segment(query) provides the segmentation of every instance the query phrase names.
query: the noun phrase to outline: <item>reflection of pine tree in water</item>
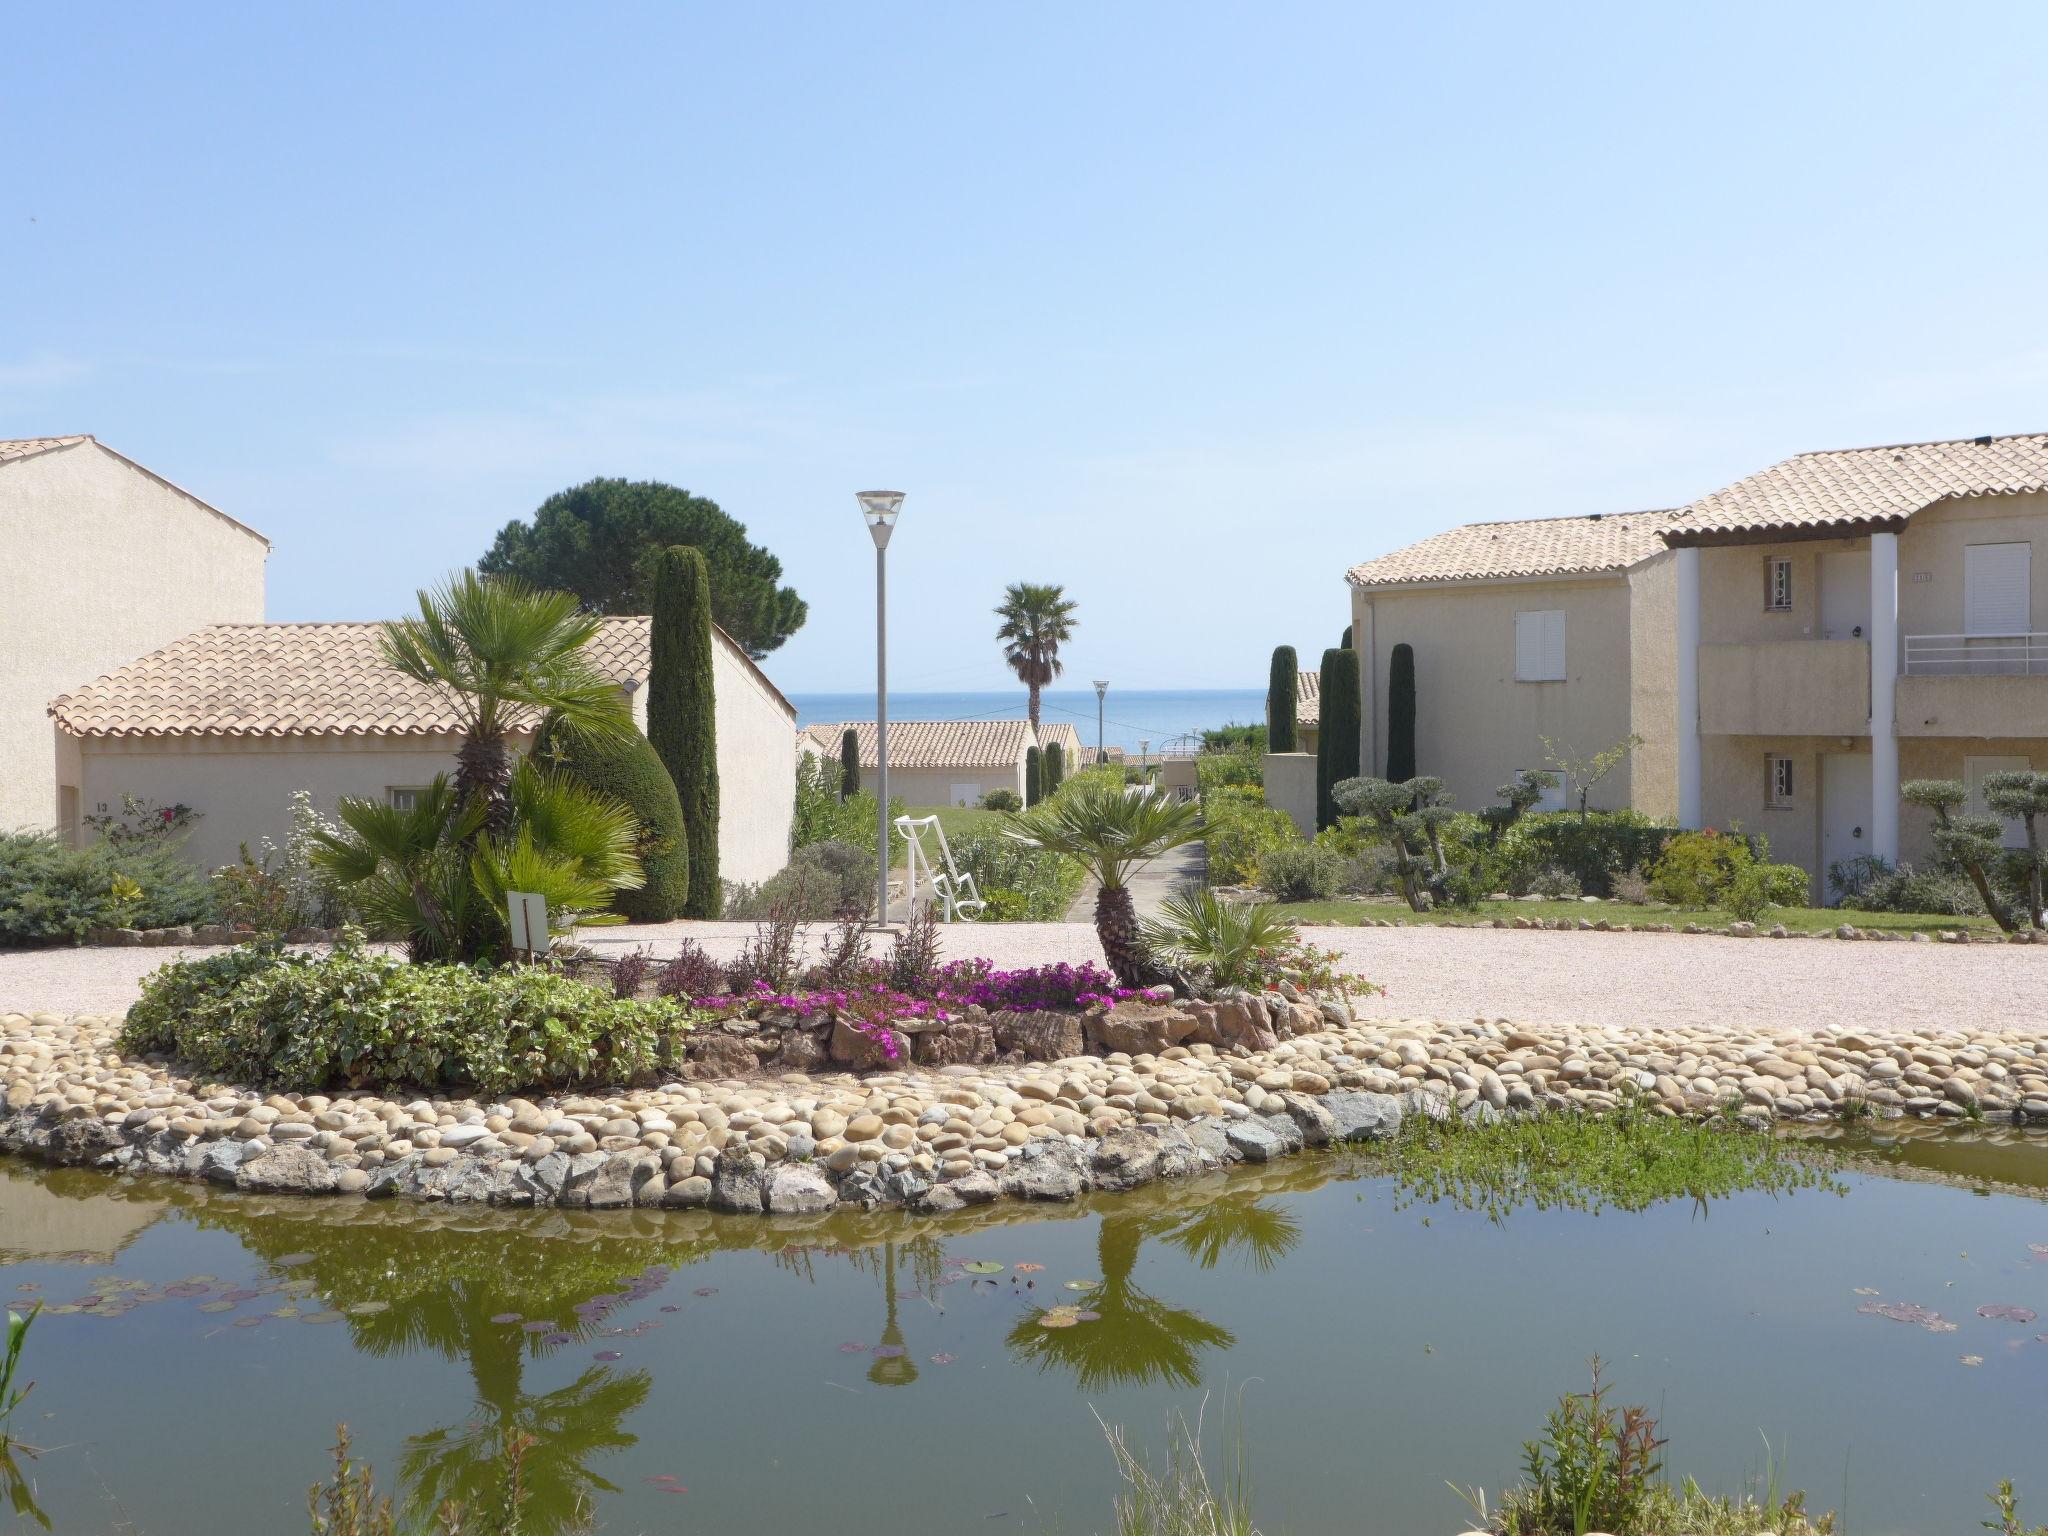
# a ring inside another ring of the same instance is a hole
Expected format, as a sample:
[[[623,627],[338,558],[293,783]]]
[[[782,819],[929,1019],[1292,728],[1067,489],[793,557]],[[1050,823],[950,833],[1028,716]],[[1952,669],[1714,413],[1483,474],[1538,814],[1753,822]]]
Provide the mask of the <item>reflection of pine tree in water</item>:
[[[1133,1278],[1142,1243],[1151,1236],[1166,1239],[1206,1270],[1228,1255],[1238,1255],[1261,1270],[1268,1269],[1299,1241],[1299,1223],[1288,1213],[1251,1198],[1219,1200],[1196,1212],[1114,1213],[1103,1216],[1097,1233],[1101,1282],[1080,1301],[1084,1309],[1100,1313],[1099,1320],[1051,1330],[1040,1325],[1046,1309],[1033,1309],[1012,1328],[1007,1341],[1017,1358],[1072,1371],[1081,1389],[1095,1392],[1112,1386],[1167,1384],[1187,1388],[1200,1385],[1203,1352],[1235,1343],[1232,1332],[1188,1310],[1173,1307],[1137,1287]]]
[[[902,1332],[898,1323],[897,1245],[890,1240],[884,1246],[883,1284],[886,1301],[884,1326],[879,1345],[885,1348],[900,1350],[905,1348]],[[906,1386],[914,1383],[919,1375],[915,1362],[906,1351],[899,1355],[884,1356],[878,1354],[869,1367],[867,1378],[871,1383],[881,1386]]]

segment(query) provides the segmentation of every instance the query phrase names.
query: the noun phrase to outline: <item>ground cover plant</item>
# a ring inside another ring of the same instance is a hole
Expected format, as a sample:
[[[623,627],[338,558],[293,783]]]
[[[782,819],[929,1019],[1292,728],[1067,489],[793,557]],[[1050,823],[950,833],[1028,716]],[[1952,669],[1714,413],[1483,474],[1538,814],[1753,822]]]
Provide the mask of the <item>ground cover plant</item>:
[[[1652,922],[1678,928],[1691,924],[1718,930],[1725,929],[1730,915],[1720,908],[1681,908],[1658,902],[1639,906],[1585,902],[1576,899],[1483,901],[1471,908],[1414,913],[1398,900],[1339,899],[1278,904],[1284,915],[1302,925],[1353,926],[1391,919],[1412,926],[1472,925],[1526,918],[1546,921],[1629,923],[1638,927]],[[1826,934],[1847,923],[1860,931],[1997,934],[1996,926],[1984,916],[1953,917],[1915,912],[1904,913],[1800,906],[1774,909],[1767,921],[1793,932]]]
[[[125,1052],[172,1056],[196,1072],[236,1081],[276,1083],[305,1091],[329,1086],[464,1085],[486,1096],[594,1082],[631,1083],[675,1064],[693,1012],[672,999],[628,1000],[548,966],[479,966],[407,962],[366,949],[357,935],[347,935],[331,954],[313,955],[262,942],[164,966],[147,978],[118,1038]]]

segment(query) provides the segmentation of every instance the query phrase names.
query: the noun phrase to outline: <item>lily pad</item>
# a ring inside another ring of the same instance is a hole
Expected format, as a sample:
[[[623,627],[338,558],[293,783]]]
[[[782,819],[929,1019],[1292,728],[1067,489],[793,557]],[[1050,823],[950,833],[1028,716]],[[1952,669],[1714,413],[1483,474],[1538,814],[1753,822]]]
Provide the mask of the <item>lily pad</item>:
[[[871,1353],[875,1358],[896,1358],[904,1356],[907,1352],[906,1347],[901,1345],[886,1344],[875,1346]]]
[[[366,1316],[375,1315],[388,1310],[389,1303],[381,1301],[366,1301],[353,1304],[346,1309],[349,1315],[356,1316]]]
[[[1098,1311],[1080,1310],[1074,1313],[1076,1322],[1086,1323],[1100,1320],[1101,1315]]]
[[[219,1313],[233,1310],[236,1303],[222,1299],[207,1302],[200,1304],[197,1310],[206,1313]]]
[[[838,1347],[840,1353],[849,1355],[865,1353],[868,1348],[864,1343],[849,1341],[844,1341]]]
[[[534,1320],[526,1322],[521,1325],[523,1331],[530,1333],[547,1333],[557,1331],[557,1326],[554,1322],[546,1320]]]
[[[1075,1326],[1079,1320],[1077,1316],[1070,1312],[1055,1312],[1043,1314],[1038,1321],[1039,1327],[1047,1329],[1062,1329]]]
[[[239,1328],[248,1328],[260,1326],[264,1320],[263,1316],[259,1314],[235,1319],[233,1325]]]
[[[1042,1272],[1046,1266],[1041,1264],[1024,1262],[1016,1264],[1013,1268],[1020,1273],[1033,1273]]]
[[[343,1315],[340,1311],[328,1310],[304,1313],[299,1319],[302,1323],[311,1324],[330,1324],[343,1320]]]
[[[1063,1288],[1069,1291],[1080,1292],[1091,1291],[1097,1288],[1100,1282],[1091,1280],[1077,1280],[1066,1281]]]
[[[990,1275],[1004,1273],[1005,1265],[991,1261],[976,1261],[963,1266],[967,1273],[978,1275]]]
[[[1880,1316],[1897,1321],[1916,1324],[1932,1332],[1955,1332],[1958,1325],[1930,1309],[1908,1302],[1865,1302],[1857,1310],[1862,1313]]]
[[[1973,1367],[1982,1365],[1984,1358],[1980,1355],[1960,1355],[1959,1362],[1964,1365]]]
[[[273,1261],[277,1265],[288,1267],[296,1267],[313,1262],[315,1255],[311,1253],[297,1253],[283,1256]]]
[[[718,1287],[714,1286],[706,1286],[697,1288],[693,1291],[693,1295],[700,1297],[708,1297],[717,1294]]]
[[[597,1351],[593,1357],[600,1362],[610,1362],[619,1360],[623,1358],[622,1352],[614,1350]]]
[[[947,1352],[938,1352],[929,1356],[930,1363],[937,1365],[948,1365],[955,1362],[956,1356]]]
[[[541,1335],[541,1342],[551,1346],[559,1346],[573,1341],[573,1335],[567,1332],[556,1331]]]
[[[1978,1316],[1988,1319],[2009,1321],[2023,1325],[2037,1321],[2037,1312],[2024,1307],[2005,1304],[1980,1305],[1976,1310]]]
[[[507,1312],[502,1312],[492,1316],[488,1321],[501,1325],[516,1324],[522,1322],[522,1314]]]

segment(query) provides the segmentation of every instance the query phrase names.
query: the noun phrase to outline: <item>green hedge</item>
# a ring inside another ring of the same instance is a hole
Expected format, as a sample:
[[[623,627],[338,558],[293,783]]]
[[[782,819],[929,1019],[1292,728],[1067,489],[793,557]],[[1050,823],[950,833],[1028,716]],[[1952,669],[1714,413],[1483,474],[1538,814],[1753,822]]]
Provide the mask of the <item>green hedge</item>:
[[[1483,880],[1495,889],[1513,889],[1547,866],[1562,870],[1574,877],[1587,895],[1611,896],[1614,875],[1639,867],[1646,870],[1658,860],[1667,844],[1680,830],[1633,811],[1593,812],[1583,820],[1574,812],[1533,813],[1522,816],[1503,836],[1491,854],[1499,867],[1489,868]]]
[[[48,833],[0,832],[0,946],[77,944],[96,927],[165,927],[216,920],[216,898],[207,876],[171,841],[147,840],[116,846],[104,842],[73,850]],[[117,882],[130,882],[136,893],[117,895]]]
[[[587,789],[625,804],[634,814],[638,827],[634,850],[641,863],[644,883],[639,888],[616,891],[612,908],[635,922],[666,922],[682,916],[689,897],[689,853],[683,813],[675,785],[651,743],[636,731],[615,740],[596,739],[567,728],[550,716],[536,736],[532,753],[539,762],[557,767]]]
[[[707,568],[701,551],[681,546],[664,551],[655,565],[647,733],[679,796],[688,846],[688,898],[684,916],[706,919],[719,916],[721,893],[718,845],[720,797],[716,758],[714,650]]]
[[[460,965],[412,965],[349,942],[325,957],[289,952],[274,944],[254,945],[164,966],[145,980],[141,999],[130,1008],[119,1042],[128,1053],[168,1053],[197,1075],[311,1091],[338,1085],[357,1087],[467,1087],[490,1097],[527,1089],[630,1083],[673,1069],[692,1016],[672,1000],[616,1000],[609,990],[539,966],[486,970]]]

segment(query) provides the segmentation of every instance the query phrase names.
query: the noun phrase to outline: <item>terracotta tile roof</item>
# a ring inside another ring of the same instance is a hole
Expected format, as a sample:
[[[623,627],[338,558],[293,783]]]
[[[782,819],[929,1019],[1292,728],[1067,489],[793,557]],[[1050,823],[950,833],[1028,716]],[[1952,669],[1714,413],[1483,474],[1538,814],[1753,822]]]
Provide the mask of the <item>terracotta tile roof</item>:
[[[1546,576],[1577,576],[1625,569],[1660,551],[1659,530],[1673,515],[1667,511],[1641,511],[1628,513],[1482,523],[1455,528],[1351,568],[1346,579],[1357,587],[1392,586]]]
[[[48,711],[71,735],[101,737],[212,735],[247,736],[430,736],[456,731],[458,721],[444,693],[390,670],[381,657],[376,623],[318,623],[310,624],[228,624],[205,627],[55,700]],[[606,618],[590,649],[599,668],[612,677],[644,684],[648,671],[650,626],[646,617]],[[751,668],[753,664],[721,631],[720,639]]]
[[[941,721],[891,720],[889,727],[890,760],[892,768],[1012,767],[1018,762],[1031,739],[1026,720],[975,720]],[[862,766],[871,769],[877,762],[875,722],[869,720],[814,724],[807,729],[835,759],[844,730],[851,728],[856,732]]]
[[[1674,545],[1714,534],[1895,524],[1945,498],[2021,494],[2048,490],[2048,433],[1813,452],[1797,455],[1690,504],[1671,517],[1665,533]]]
[[[1302,670],[1297,673],[1296,685],[1297,693],[1296,721],[1298,726],[1318,726],[1320,722],[1320,670]]]
[[[1075,724],[1063,722],[1042,722],[1039,735],[1040,746],[1048,746],[1056,742],[1060,745],[1065,764],[1070,768],[1084,761],[1084,745]]]
[[[17,439],[0,439],[0,463],[26,458],[57,449],[69,447],[92,440],[87,434],[63,436]]]

